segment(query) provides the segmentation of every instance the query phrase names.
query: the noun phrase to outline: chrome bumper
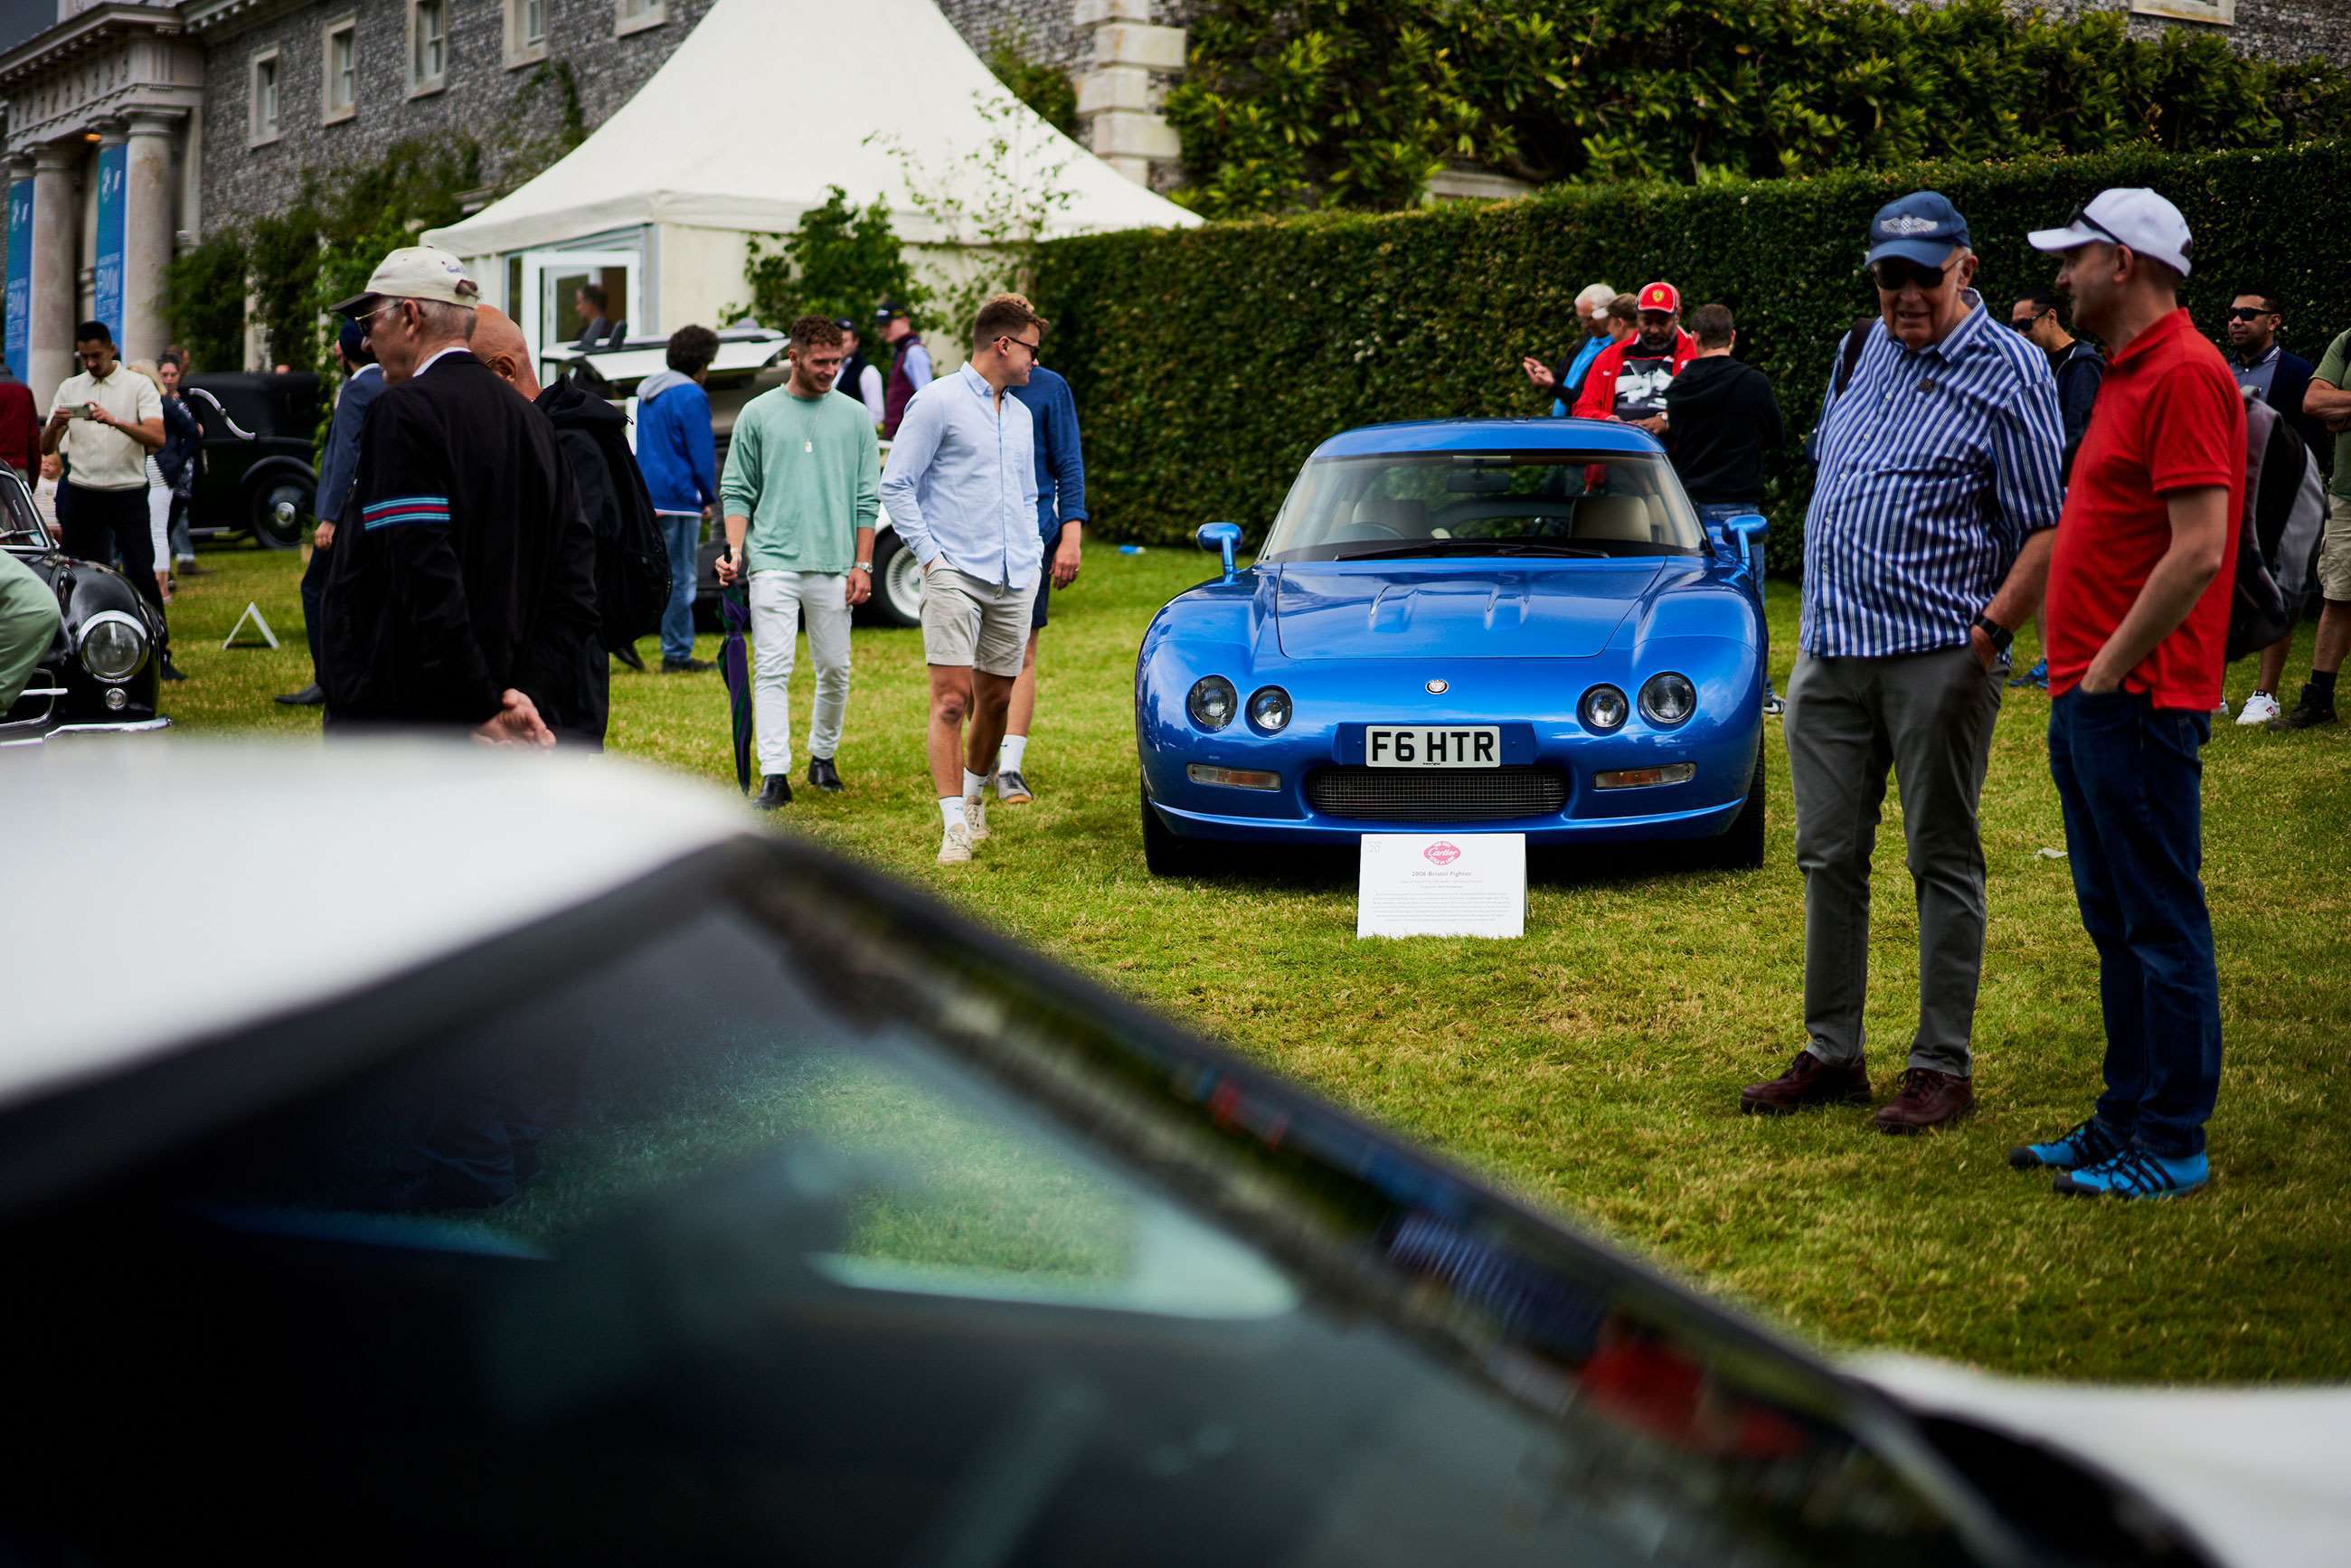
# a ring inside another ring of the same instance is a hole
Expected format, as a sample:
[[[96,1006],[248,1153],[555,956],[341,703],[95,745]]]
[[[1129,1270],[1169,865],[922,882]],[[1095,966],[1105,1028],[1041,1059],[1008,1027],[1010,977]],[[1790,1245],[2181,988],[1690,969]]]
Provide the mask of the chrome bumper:
[[[88,723],[62,725],[22,737],[7,737],[5,727],[0,727],[0,748],[42,745],[59,736],[84,734],[110,734],[160,731],[171,727],[172,722],[168,716],[159,716],[150,719],[112,723]]]

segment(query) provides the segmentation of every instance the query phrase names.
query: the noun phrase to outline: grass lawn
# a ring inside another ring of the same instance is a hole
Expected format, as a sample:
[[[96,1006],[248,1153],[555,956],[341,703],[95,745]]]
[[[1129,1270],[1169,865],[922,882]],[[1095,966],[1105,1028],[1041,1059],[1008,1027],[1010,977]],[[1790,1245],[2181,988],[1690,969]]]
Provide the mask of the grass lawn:
[[[1991,925],[1977,1030],[1979,1115],[1949,1134],[1900,1141],[1871,1133],[1860,1110],[1771,1121],[1735,1114],[1738,1086],[1775,1073],[1800,1045],[1802,920],[1783,747],[1770,727],[1771,828],[1763,871],[1645,876],[1617,866],[1556,868],[1531,890],[1524,941],[1356,942],[1352,874],[1325,864],[1272,864],[1252,879],[1163,883],[1144,873],[1137,837],[1131,709],[1132,654],[1154,609],[1208,570],[1195,552],[1095,549],[1046,635],[1040,720],[1027,766],[1039,802],[992,812],[996,836],[970,867],[935,867],[939,821],[920,752],[925,693],[916,632],[860,629],[841,798],[802,793],[788,824],[932,889],[969,913],[1834,1348],[1909,1349],[2022,1375],[2167,1381],[2333,1379],[2351,1374],[2351,1316],[2341,1311],[2351,1219],[2351,730],[2279,737],[2221,721],[2206,757],[2206,873],[2220,943],[2229,1067],[2211,1134],[2215,1184],[2189,1201],[2128,1207],[2062,1201],[2003,1164],[2007,1146],[2059,1131],[2087,1112],[2103,1051],[2094,955],[2080,928],[2065,862],[2035,852],[2064,842],[2043,737],[2046,697],[2011,692],[1996,737],[1983,808]],[[165,694],[183,732],[317,733],[318,714],[266,700],[306,681],[295,556],[223,548],[172,606],[178,659],[193,678]],[[724,691],[716,676],[643,677],[614,668],[613,747],[731,787]],[[1900,1069],[1916,1009],[1916,929],[1895,802],[1879,841],[1871,1027],[1881,1087]],[[287,644],[277,653],[219,648],[245,602],[256,599]],[[1795,591],[1775,584],[1771,601],[1780,683],[1794,647]],[[809,676],[796,674],[795,722],[806,724]],[[2250,662],[2231,670],[2231,701],[2249,689]],[[2289,671],[2307,669],[2307,626]]]

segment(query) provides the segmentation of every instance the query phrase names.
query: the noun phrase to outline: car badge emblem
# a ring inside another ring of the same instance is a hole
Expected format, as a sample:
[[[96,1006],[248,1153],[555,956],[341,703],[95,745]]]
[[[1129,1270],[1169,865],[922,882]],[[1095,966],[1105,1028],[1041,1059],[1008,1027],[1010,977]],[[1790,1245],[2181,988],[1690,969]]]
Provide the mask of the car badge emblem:
[[[1423,852],[1425,859],[1438,866],[1447,865],[1459,858],[1462,852],[1458,847],[1449,842],[1440,841],[1426,847]]]
[[[1425,690],[1431,695],[1442,695],[1449,690],[1449,682],[1442,678],[1431,678],[1425,683]]]

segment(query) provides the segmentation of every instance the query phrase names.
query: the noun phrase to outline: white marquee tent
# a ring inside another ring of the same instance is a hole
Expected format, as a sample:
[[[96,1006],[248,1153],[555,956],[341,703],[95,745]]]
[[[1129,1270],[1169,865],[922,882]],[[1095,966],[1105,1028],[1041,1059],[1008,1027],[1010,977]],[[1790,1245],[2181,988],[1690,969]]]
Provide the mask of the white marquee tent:
[[[718,0],[640,91],[568,156],[502,201],[423,237],[468,259],[491,300],[502,300],[537,346],[559,329],[577,282],[601,281],[634,337],[713,319],[724,303],[743,298],[747,236],[788,232],[837,184],[858,204],[886,198],[901,239],[929,251],[975,243],[980,235],[946,232],[919,208],[923,191],[979,202],[967,156],[999,137],[1010,144],[1005,172],[1033,186],[1058,165],[1052,185],[1067,198],[1044,219],[1048,235],[1195,224],[1195,216],[1123,176],[1015,101],[930,0]]]

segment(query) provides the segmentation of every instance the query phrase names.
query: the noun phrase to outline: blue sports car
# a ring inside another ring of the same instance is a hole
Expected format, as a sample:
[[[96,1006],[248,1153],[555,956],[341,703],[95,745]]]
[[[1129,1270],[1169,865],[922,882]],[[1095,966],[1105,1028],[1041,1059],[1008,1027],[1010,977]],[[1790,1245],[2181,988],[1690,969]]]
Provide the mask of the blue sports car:
[[[1224,556],[1224,574],[1170,601],[1151,623],[1138,654],[1135,692],[1143,840],[1154,873],[1186,873],[1217,843],[1349,844],[1364,831],[1525,832],[1533,845],[1698,840],[1700,857],[1731,867],[1761,864],[1765,803],[1761,743],[1765,639],[1760,596],[1761,517],[1735,517],[1710,535],[1654,439],[1623,423],[1567,420],[1395,423],[1350,431],[1322,443],[1304,465],[1253,565],[1237,570],[1238,526],[1210,523],[1199,541]]]

